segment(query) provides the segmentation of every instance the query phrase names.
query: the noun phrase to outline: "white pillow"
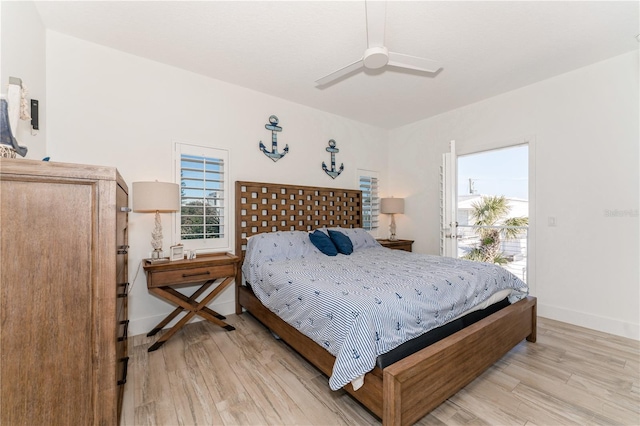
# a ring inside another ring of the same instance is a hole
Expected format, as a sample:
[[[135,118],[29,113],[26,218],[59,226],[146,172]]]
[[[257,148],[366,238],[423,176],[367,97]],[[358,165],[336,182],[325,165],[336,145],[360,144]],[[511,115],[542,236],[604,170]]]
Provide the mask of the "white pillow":
[[[367,231],[362,228],[346,228],[338,227],[336,228],[329,228],[329,229],[341,232],[342,233],[349,237],[353,245],[353,249],[354,251],[366,248],[373,247],[380,247],[380,244],[376,241],[374,237],[370,235]],[[327,228],[322,228],[326,230]],[[322,231],[325,232],[329,231]]]
[[[292,259],[301,259],[314,253],[319,253],[319,251],[311,242],[306,231],[277,231],[279,232],[263,233],[254,235],[248,240],[245,258],[242,266],[242,270],[246,281],[254,283],[259,279],[260,275],[261,266],[265,264]]]
[[[307,254],[317,250],[310,241],[306,231],[276,231],[278,232],[263,233],[254,235],[248,240],[247,245],[246,258],[262,259],[266,258],[272,261],[300,258]]]

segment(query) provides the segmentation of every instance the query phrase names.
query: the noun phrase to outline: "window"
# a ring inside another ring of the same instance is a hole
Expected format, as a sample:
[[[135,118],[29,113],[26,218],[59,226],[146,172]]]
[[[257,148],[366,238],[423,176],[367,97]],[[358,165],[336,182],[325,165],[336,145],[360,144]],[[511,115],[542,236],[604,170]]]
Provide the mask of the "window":
[[[377,236],[378,228],[379,205],[378,184],[378,173],[373,171],[358,170],[359,180],[359,188],[362,192],[362,204],[363,228],[371,233],[372,235]]]
[[[228,170],[228,152],[223,150],[180,143],[176,143],[176,178],[180,186],[181,209],[176,220],[176,238],[188,249],[229,249],[228,225],[229,207],[227,200],[229,196],[229,187],[227,182]]]

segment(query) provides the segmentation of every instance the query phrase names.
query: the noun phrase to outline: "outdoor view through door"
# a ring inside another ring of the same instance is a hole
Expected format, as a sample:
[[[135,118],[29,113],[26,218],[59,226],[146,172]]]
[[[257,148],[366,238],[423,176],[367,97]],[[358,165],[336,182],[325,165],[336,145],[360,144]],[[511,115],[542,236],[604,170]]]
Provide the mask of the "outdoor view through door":
[[[456,236],[458,257],[483,262],[498,263],[526,282],[527,278],[527,248],[529,216],[528,177],[528,145],[520,145],[511,147],[457,156],[457,204],[456,215],[457,227]]]

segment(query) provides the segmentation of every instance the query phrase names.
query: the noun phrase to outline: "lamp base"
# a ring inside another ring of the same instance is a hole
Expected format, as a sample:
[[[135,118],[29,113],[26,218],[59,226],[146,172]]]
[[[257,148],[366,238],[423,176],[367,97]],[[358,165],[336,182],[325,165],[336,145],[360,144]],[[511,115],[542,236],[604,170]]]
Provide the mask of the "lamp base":
[[[391,220],[389,228],[390,232],[390,235],[389,240],[392,241],[397,241],[396,232],[396,225],[395,221],[394,214],[391,214]]]

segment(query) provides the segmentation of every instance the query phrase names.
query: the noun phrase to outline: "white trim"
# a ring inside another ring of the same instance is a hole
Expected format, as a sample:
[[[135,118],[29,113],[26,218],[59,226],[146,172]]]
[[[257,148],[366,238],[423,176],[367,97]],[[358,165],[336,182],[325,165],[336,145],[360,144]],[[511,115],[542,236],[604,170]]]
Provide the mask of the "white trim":
[[[463,144],[462,148],[456,144],[456,165],[458,157],[514,147],[528,145],[528,186],[529,224],[527,248],[527,282],[530,294],[534,296],[537,294],[536,277],[536,236],[537,230],[536,205],[536,139],[535,135],[531,135],[522,137],[498,141],[480,143],[476,144],[470,143]]]
[[[529,291],[531,295],[536,296],[537,294],[536,268],[537,250],[536,244],[537,240],[536,236],[538,228],[536,210],[537,205],[536,186],[536,140],[535,136],[531,136],[525,139],[528,146],[528,169],[529,223],[527,255],[527,283],[529,287]]]
[[[359,190],[360,188],[360,178],[363,176],[376,179],[377,187],[377,196],[379,203],[381,199],[380,192],[380,181],[379,172],[371,170],[361,169],[357,169],[357,180],[356,185]],[[380,225],[380,204],[378,204],[378,210],[374,221],[378,224],[376,228],[367,230],[373,237],[378,238],[379,236],[381,226]],[[364,202],[362,206],[364,209]]]
[[[174,214],[173,241],[181,242],[187,250],[194,249],[200,252],[225,252],[231,250],[231,245],[233,230],[232,212],[234,208],[233,196],[230,183],[231,176],[230,157],[230,151],[226,149],[210,147],[188,143],[175,141],[174,144],[174,181],[180,185],[181,181],[181,154],[188,154],[211,158],[221,158],[223,161],[223,170],[224,212],[223,221],[224,237],[219,239],[209,239],[205,242],[201,240],[181,240],[180,212]]]
[[[440,256],[457,258],[458,254],[457,233],[457,163],[456,143],[454,139],[449,142],[449,152],[444,153],[440,173],[440,232]]]
[[[457,156],[462,156],[506,148],[527,144],[534,137],[530,135],[528,136],[524,136],[494,141],[486,141],[475,143],[472,141],[466,141],[466,143],[462,143],[456,144],[456,152]]]
[[[613,318],[600,316],[585,312],[568,309],[562,307],[549,305],[542,302],[538,298],[537,311],[538,316],[547,318],[591,329],[598,331],[636,340],[640,340],[640,325]]]

